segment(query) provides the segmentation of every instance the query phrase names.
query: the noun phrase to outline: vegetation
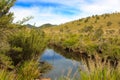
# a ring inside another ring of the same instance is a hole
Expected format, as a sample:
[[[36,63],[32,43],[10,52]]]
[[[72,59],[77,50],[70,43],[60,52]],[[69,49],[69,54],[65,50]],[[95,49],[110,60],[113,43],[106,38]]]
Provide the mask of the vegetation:
[[[39,65],[37,61],[39,58],[41,54],[46,47],[48,39],[47,37],[46,39],[44,32],[39,29],[31,28],[30,28],[25,25],[22,24],[29,19],[31,18],[26,18],[21,21],[18,23],[13,23],[13,13],[9,12],[9,10],[14,4],[16,0],[1,0],[0,3],[0,73],[0,79],[5,80],[30,80],[36,78],[37,78],[42,74],[41,72],[44,67],[39,69]],[[47,64],[48,66],[46,67],[49,67],[49,65]]]
[[[3,28],[7,27],[11,27],[11,23],[13,19],[13,13],[10,13],[9,10],[14,4],[14,2],[17,0],[11,0],[7,1],[5,0],[1,0],[0,3],[0,27]]]
[[[46,23],[48,24],[44,24],[39,27],[40,28],[52,27],[58,26],[56,25],[52,25],[54,24]]]
[[[30,27],[28,26],[23,24],[25,20],[26,21],[30,19],[31,18],[25,18],[21,21],[17,23],[13,23],[13,13],[9,12],[9,10],[14,4],[16,0],[1,0],[0,3],[0,73],[0,79],[5,80],[32,80],[39,77],[43,73],[48,72],[45,70],[50,70],[51,66],[48,65],[50,64],[40,65],[37,61],[37,60],[48,44],[52,46],[55,46],[59,48],[68,52],[72,52],[72,56],[74,54],[78,56],[85,57],[85,59],[91,58],[93,61],[97,62],[98,60],[102,62],[108,63],[109,62],[110,63],[110,67],[108,66],[97,67],[97,69],[95,68],[91,68],[95,70],[85,73],[87,72],[80,72],[82,80],[87,80],[85,79],[92,80],[101,80],[103,79],[118,80],[120,76],[119,68],[116,67],[119,66],[120,54],[120,35],[119,37],[120,31],[120,26],[119,21],[120,13],[106,14],[98,16],[98,15],[90,17],[84,18],[71,22],[54,27],[49,27],[54,25],[49,24],[45,25],[43,25],[47,27],[39,28]],[[89,63],[87,63],[88,67],[90,69]],[[70,58],[71,57],[67,54],[68,58]],[[70,78],[64,78],[68,80]],[[111,68],[112,64],[113,68]]]
[[[80,75],[81,73],[81,79],[84,80],[108,80],[106,79],[113,80],[119,80],[120,76],[118,75],[120,75],[119,71],[115,70],[114,71],[106,68],[102,69],[96,69],[96,71],[92,72],[89,74],[85,72],[81,72]]]
[[[59,48],[62,51],[67,51],[67,53],[69,52],[70,54],[61,54],[68,58],[79,60],[84,57],[84,58],[88,60],[84,60],[87,61],[86,65],[87,65],[89,69],[91,65],[89,61],[89,57],[93,62],[97,63],[98,59],[101,63],[102,61],[101,65],[104,63],[102,62],[109,63],[111,67],[112,65],[114,68],[115,69],[109,67],[109,65],[105,66],[101,66],[105,68],[98,68],[100,67],[94,68],[92,69],[95,69],[91,72],[90,70],[90,73],[86,72],[80,72],[82,80],[100,80],[104,79],[104,80],[108,79],[113,80],[118,80],[120,75],[119,68],[115,68],[120,64],[120,45],[119,47],[120,41],[119,30],[120,28],[119,23],[119,19],[120,13],[115,13],[111,14],[105,14],[98,16],[99,15],[86,18],[83,18],[75,21],[62,24],[56,27],[51,27],[43,29],[44,33],[45,31],[46,36],[51,36],[52,34],[52,38],[50,40],[49,45]],[[59,80],[70,80],[67,76],[67,79],[66,77],[63,79],[63,78]],[[78,56],[79,58],[79,59],[77,58]],[[81,25],[78,25],[79,24]],[[71,56],[73,57],[70,57]]]
[[[109,66],[109,69],[107,65],[107,68],[105,65],[104,67],[100,65],[99,67],[92,69],[94,70],[90,72],[80,71],[80,78],[78,79],[83,80],[109,80],[107,79],[112,80],[119,80],[120,76],[119,77],[120,73],[119,69],[114,70],[111,68]],[[72,79],[68,76],[64,76],[58,79],[59,80],[79,80],[73,77]]]
[[[115,59],[120,60],[120,53],[119,40],[120,42],[119,30],[120,28],[118,22],[119,24],[119,19],[120,13],[114,13],[112,14],[105,14],[98,16],[98,15],[90,17],[79,19],[81,20],[75,20],[77,21],[70,22],[60,25],[57,27],[46,28],[44,29],[43,30],[47,36],[51,36],[52,34],[52,37],[50,41],[50,44],[54,45],[59,46],[65,50],[67,48],[71,49],[74,53],[75,52],[77,48],[78,53],[87,53],[87,55],[93,55],[94,53],[94,57],[97,53],[99,56],[100,57],[106,57],[117,58]],[[95,23],[93,22],[97,20],[97,23]],[[86,21],[87,19],[87,23]],[[110,20],[112,21],[109,21]],[[78,25],[79,24],[81,25]]]

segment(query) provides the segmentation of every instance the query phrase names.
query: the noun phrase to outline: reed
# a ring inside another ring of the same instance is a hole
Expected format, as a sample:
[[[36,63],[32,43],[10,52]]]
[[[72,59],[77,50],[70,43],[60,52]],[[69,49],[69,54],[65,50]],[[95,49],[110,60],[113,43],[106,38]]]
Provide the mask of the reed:
[[[82,71],[80,71],[80,79],[83,80],[119,80],[120,76],[120,65],[118,64],[119,65],[115,68],[112,67],[109,62],[107,63],[102,63],[99,61],[98,60],[95,64],[92,59],[90,62],[89,60],[90,64],[90,70],[86,71],[88,72]]]

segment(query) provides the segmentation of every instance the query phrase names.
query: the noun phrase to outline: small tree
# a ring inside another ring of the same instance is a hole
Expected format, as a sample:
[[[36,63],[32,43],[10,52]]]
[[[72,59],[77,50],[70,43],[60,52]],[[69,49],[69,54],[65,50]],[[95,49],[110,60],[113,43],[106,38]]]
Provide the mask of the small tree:
[[[4,28],[9,26],[9,24],[11,24],[13,20],[13,13],[9,12],[10,9],[14,4],[16,0],[0,0],[0,27],[4,27]]]

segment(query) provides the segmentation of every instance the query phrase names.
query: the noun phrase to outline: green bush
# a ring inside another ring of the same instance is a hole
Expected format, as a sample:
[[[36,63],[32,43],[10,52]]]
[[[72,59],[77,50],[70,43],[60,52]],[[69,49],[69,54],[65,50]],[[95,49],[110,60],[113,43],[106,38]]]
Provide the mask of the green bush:
[[[41,75],[40,71],[38,67],[39,66],[38,62],[34,61],[35,60],[32,60],[24,62],[24,64],[18,69],[17,74],[17,80],[34,80],[34,79],[39,77]]]
[[[96,20],[99,20],[100,19],[99,16],[96,15]]]
[[[84,21],[84,23],[87,23],[89,19],[90,18],[86,18]]]
[[[47,42],[44,37],[44,33],[39,30],[31,29],[27,29],[29,28],[21,30],[12,36],[10,37],[9,41],[10,47],[11,45],[11,50],[10,50],[8,55],[13,59],[15,65],[22,61],[27,60],[32,58],[33,56],[38,55],[43,51],[46,46],[47,43],[45,42]]]
[[[63,46],[70,47],[76,44],[78,40],[78,37],[74,35],[71,34],[68,38],[69,39],[67,39],[63,42]]]
[[[107,26],[111,26],[112,24],[112,22],[108,21],[107,24]]]
[[[13,69],[15,67],[12,65],[13,63],[10,57],[9,57],[4,54],[0,53],[0,70],[1,68],[4,69]]]
[[[93,28],[93,26],[86,26],[81,30],[84,32],[91,32]]]
[[[94,34],[93,38],[94,36],[94,38],[99,40],[102,36],[104,33],[105,32],[101,29],[103,28],[99,28],[95,30]]]

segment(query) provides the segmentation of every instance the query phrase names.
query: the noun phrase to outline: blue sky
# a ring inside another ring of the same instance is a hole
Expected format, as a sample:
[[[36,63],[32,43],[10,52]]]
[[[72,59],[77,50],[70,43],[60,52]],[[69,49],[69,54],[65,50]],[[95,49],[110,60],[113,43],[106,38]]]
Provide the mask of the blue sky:
[[[98,14],[108,13],[117,12],[115,11],[120,12],[120,0],[17,0],[17,1],[13,7],[12,7],[10,11],[13,12],[14,12],[14,18],[15,16],[14,22],[15,22],[22,19],[22,18],[30,16],[31,16],[35,17],[27,23],[33,24],[36,24],[36,26],[39,26],[46,23],[56,24],[60,24],[74,20],[84,17],[85,17]]]

